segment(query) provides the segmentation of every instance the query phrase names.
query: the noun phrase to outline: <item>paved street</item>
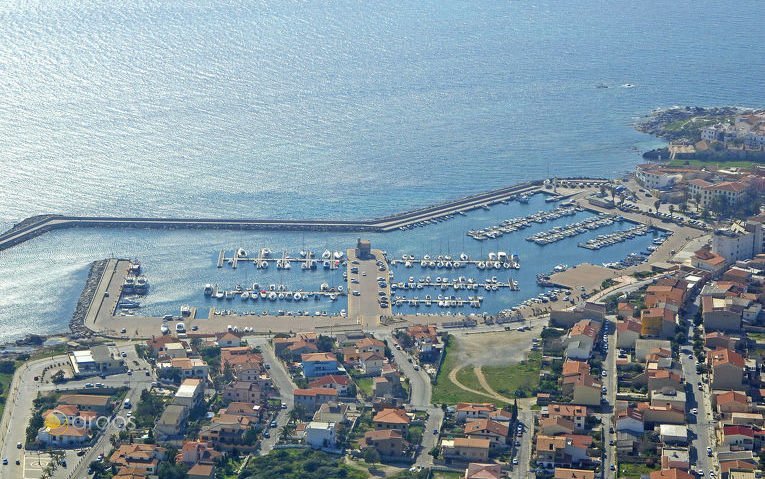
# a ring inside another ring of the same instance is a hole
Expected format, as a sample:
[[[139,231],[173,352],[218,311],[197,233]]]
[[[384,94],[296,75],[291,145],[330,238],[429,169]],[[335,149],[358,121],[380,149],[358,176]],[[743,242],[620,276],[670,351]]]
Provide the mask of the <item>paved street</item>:
[[[615,428],[613,433],[609,433],[610,429],[613,425],[613,416],[615,412],[616,396],[618,389],[618,378],[616,366],[616,359],[617,355],[616,344],[615,324],[611,321],[607,320],[604,324],[608,329],[607,336],[608,352],[603,363],[603,369],[607,375],[601,378],[603,384],[607,389],[606,397],[609,404],[603,406],[603,413],[601,417],[604,440],[604,445],[605,455],[603,459],[603,478],[612,479],[616,477],[616,471],[610,471],[610,464],[617,464],[616,438]],[[613,446],[610,445],[611,441],[615,442]]]
[[[696,464],[696,468],[703,470],[706,475],[711,470],[720,471],[715,457],[707,457],[707,447],[715,448],[713,437],[714,423],[712,412],[709,385],[702,383],[702,376],[696,372],[697,361],[695,357],[691,358],[692,350],[691,342],[693,337],[693,326],[691,321],[688,327],[688,333],[689,343],[681,347],[680,354],[683,373],[686,380],[686,399],[689,410],[693,408],[698,408],[698,414],[695,415],[688,413],[689,433],[692,439],[692,449],[691,462]],[[693,318],[696,308],[695,303],[684,316],[688,318]],[[699,382],[703,385],[703,390],[698,389]]]
[[[282,429],[287,423],[289,419],[289,414],[294,405],[292,392],[298,387],[292,381],[282,362],[276,357],[267,337],[257,336],[250,336],[244,338],[250,346],[260,348],[265,364],[269,366],[269,371],[275,387],[278,389],[282,402],[287,405],[287,409],[280,409],[277,418],[277,427],[270,430],[271,438],[263,438],[261,444],[260,454],[264,455],[271,451],[277,442]]]
[[[520,441],[520,447],[516,454],[518,461],[518,465],[513,466],[511,477],[515,479],[523,479],[532,478],[536,475],[530,469],[530,465],[532,445],[532,439],[534,435],[534,412],[527,409],[521,409],[518,416],[519,423],[524,425],[524,431]],[[517,429],[511,432],[517,435]]]

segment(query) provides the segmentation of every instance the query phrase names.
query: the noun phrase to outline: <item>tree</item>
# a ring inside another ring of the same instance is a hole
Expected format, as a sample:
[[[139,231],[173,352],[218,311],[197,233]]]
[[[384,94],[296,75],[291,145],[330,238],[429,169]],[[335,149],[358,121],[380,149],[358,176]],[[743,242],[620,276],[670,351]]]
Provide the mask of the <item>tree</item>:
[[[317,340],[317,347],[320,352],[331,352],[334,346],[334,340],[328,336],[320,335]]]
[[[54,384],[59,384],[64,382],[65,380],[64,374],[63,370],[58,370],[52,377],[51,379]]]
[[[656,199],[654,203],[654,208],[658,214],[659,210],[659,209],[662,203],[660,199]]]
[[[374,464],[380,462],[381,458],[379,453],[376,448],[372,447],[368,447],[364,450],[363,455],[364,461],[369,464]]]
[[[14,361],[10,361],[4,360],[5,361],[0,361],[0,374],[13,374],[15,371],[16,367]]]
[[[669,208],[670,217],[671,216],[672,216],[675,210],[675,206],[672,204],[670,204],[668,208]]]

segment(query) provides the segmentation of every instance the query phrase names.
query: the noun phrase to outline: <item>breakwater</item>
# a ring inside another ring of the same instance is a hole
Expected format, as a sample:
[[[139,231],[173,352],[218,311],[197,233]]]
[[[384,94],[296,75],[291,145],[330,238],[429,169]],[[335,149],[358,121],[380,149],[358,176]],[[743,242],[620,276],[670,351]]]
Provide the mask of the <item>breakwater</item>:
[[[398,230],[424,221],[437,219],[506,201],[516,195],[543,191],[544,180],[537,180],[489,191],[426,207],[371,220],[301,220],[255,219],[171,218],[40,215],[24,220],[0,236],[0,251],[22,243],[49,231],[60,229],[78,227],[166,229],[186,228],[190,229],[267,230],[281,231],[383,232]],[[610,181],[605,179],[581,178],[567,178],[560,181],[585,181],[591,183],[604,183]]]
[[[92,333],[84,324],[87,313],[90,306],[93,302],[99,283],[110,260],[106,259],[105,260],[95,261],[91,263],[90,268],[86,282],[82,292],[74,310],[69,326],[73,336],[76,337],[90,336]]]

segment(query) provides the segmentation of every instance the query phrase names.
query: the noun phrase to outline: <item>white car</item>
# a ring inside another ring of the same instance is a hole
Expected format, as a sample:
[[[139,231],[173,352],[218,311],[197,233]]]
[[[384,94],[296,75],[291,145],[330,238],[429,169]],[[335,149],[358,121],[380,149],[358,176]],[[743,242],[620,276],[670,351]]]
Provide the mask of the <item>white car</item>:
[[[691,414],[696,415],[698,414],[698,409],[696,408],[692,408],[690,411]]]
[[[601,374],[603,376],[601,377],[606,377],[607,375],[607,371],[605,370],[603,370]]]

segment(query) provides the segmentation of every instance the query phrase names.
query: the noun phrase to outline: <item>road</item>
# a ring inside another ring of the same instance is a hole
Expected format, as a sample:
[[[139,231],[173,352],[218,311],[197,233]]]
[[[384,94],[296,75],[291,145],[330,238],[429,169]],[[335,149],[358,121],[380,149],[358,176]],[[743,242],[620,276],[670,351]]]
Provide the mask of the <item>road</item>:
[[[697,305],[693,304],[684,316],[689,319],[688,330],[689,343],[681,347],[680,355],[683,374],[686,380],[686,401],[688,409],[697,408],[699,412],[695,415],[688,413],[689,425],[689,431],[692,441],[691,463],[696,464],[696,468],[702,470],[707,475],[711,469],[719,472],[719,465],[714,457],[707,457],[707,447],[715,448],[713,437],[714,426],[709,385],[702,382],[702,375],[698,374],[696,370],[697,361],[695,357],[689,357],[692,353],[693,324],[691,318],[694,317]],[[702,390],[698,390],[698,384],[702,384]]]
[[[395,348],[396,343],[390,331],[380,331],[379,335],[389,346],[400,371],[409,379],[410,391],[410,404],[414,409],[425,410],[428,414],[428,419],[425,426],[415,465],[423,467],[432,467],[434,458],[428,452],[438,444],[439,435],[433,431],[440,431],[444,418],[444,413],[442,409],[431,404],[432,386],[429,375],[421,368],[415,369],[415,361],[407,352]]]
[[[271,451],[277,442],[281,431],[289,420],[289,413],[293,408],[294,405],[292,392],[297,388],[281,361],[276,357],[273,349],[269,343],[267,337],[257,336],[250,336],[244,338],[250,346],[259,347],[265,363],[268,367],[274,386],[278,389],[282,402],[287,405],[287,409],[280,409],[277,415],[277,429],[272,429],[270,438],[262,438],[260,450],[260,454],[264,455]]]
[[[531,458],[532,442],[534,435],[534,412],[524,408],[519,411],[518,417],[519,423],[524,425],[524,430],[523,435],[520,439],[520,446],[517,451],[515,456],[518,460],[518,465],[513,466],[511,477],[515,479],[523,479],[532,478],[536,475],[530,469],[530,462]],[[517,434],[517,431],[512,431],[513,434]]]
[[[606,398],[608,403],[602,406],[602,414],[600,415],[604,441],[603,442],[605,454],[603,458],[603,477],[607,479],[613,479],[617,476],[615,471],[611,471],[609,466],[612,464],[617,465],[616,437],[615,428],[614,433],[610,433],[610,428],[614,425],[613,418],[615,412],[616,396],[618,389],[618,378],[616,366],[616,341],[615,326],[612,321],[606,320],[603,328],[607,328],[606,339],[608,346],[608,351],[603,362],[603,369],[607,375],[601,378],[602,383],[607,389]],[[610,445],[611,441],[615,442],[613,446]]]

